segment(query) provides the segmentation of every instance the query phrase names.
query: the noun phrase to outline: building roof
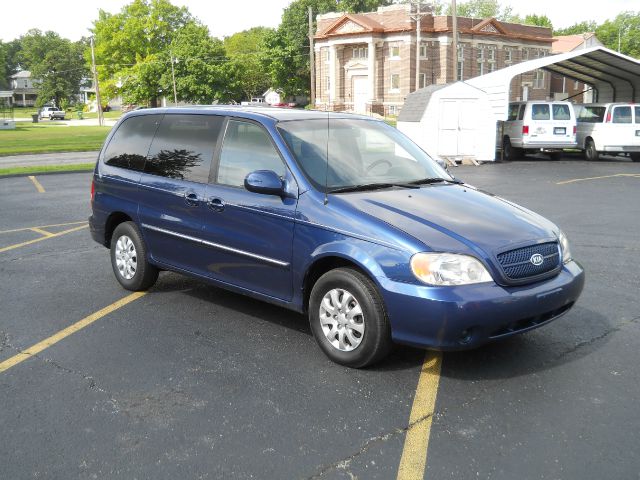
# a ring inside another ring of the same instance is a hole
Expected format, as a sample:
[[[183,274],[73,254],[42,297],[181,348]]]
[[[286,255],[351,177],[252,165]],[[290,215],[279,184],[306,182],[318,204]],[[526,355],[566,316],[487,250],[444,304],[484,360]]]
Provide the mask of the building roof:
[[[553,37],[552,52],[557,53],[563,53],[572,51],[580,47],[596,34],[592,32],[589,32],[584,34],[557,36]]]
[[[619,53],[601,46],[598,46],[540,58],[521,63],[470,79],[466,82],[486,92],[496,119],[501,120],[506,120],[510,86],[512,79],[518,75],[538,69],[543,69],[592,86],[597,90],[599,102],[614,102],[619,101],[640,102],[640,60]]]
[[[333,12],[317,16],[317,30],[315,38],[321,39],[352,35],[364,34],[404,32],[415,31],[416,23],[411,17],[410,4],[396,4],[385,7],[380,7],[377,11],[373,12],[355,14],[343,12]],[[552,43],[552,34],[550,28],[502,22],[494,18],[480,19],[461,17],[457,17],[459,34],[479,36],[507,37],[548,43]],[[421,19],[421,31],[427,33],[443,33],[452,31],[452,17],[427,15]]]
[[[31,76],[31,72],[27,70],[23,70],[19,71],[15,74],[11,76],[10,77],[10,78],[15,79],[26,78],[30,78]]]
[[[397,121],[402,122],[419,122],[422,118],[433,93],[451,84],[432,84],[408,94],[405,100],[404,105],[399,114]]]

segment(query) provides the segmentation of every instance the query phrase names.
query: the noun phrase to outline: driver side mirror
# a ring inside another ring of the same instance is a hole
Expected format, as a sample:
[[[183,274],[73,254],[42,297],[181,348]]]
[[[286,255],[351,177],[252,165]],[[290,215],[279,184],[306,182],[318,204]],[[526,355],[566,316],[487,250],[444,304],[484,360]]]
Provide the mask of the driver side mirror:
[[[245,177],[244,184],[245,188],[249,191],[256,193],[271,195],[284,196],[285,192],[284,183],[280,177],[273,171],[269,170],[258,170],[250,173]]]

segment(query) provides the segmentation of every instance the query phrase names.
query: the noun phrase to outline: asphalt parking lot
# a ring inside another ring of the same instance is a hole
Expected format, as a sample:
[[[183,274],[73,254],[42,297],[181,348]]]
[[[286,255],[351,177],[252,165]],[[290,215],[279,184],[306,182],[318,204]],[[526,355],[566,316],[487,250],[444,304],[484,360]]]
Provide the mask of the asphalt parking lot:
[[[0,178],[0,395],[3,403],[0,412],[0,478],[278,478],[307,478],[550,479],[640,479],[640,417],[637,406],[640,392],[640,274],[636,263],[640,250],[640,164],[611,158],[596,163],[573,159],[552,162],[541,159],[454,169],[453,173],[469,183],[514,201],[552,219],[568,234],[574,256],[588,272],[583,296],[568,314],[543,328],[470,352],[435,354],[399,346],[386,361],[368,370],[351,370],[331,363],[316,346],[304,317],[297,314],[241,296],[166,271],[147,295],[130,297],[113,278],[107,250],[90,240],[88,229],[90,173]],[[435,361],[441,368],[427,370]]]

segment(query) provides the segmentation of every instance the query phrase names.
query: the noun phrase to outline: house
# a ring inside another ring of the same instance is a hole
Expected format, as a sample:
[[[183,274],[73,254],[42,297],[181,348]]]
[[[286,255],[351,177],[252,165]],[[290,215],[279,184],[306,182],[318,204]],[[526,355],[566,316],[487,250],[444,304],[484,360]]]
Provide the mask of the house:
[[[34,107],[37,96],[37,89],[35,86],[40,81],[31,78],[31,72],[27,70],[22,70],[11,76],[10,77],[11,90],[13,93],[12,101],[14,106],[27,107]]]
[[[410,92],[434,84],[445,84],[478,76],[520,62],[549,55],[554,44],[550,28],[502,22],[493,18],[481,19],[458,17],[458,48],[454,59],[452,43],[452,16],[422,15],[420,25],[420,42],[417,49],[416,13],[412,4],[394,4],[369,13],[354,14],[335,12],[317,16],[317,31],[315,37],[316,107],[331,110],[343,110],[384,115],[396,115]],[[549,98],[549,74],[540,70],[520,75],[512,85],[512,100]],[[416,58],[418,54],[419,58],[416,73]]]
[[[269,88],[262,96],[267,104],[271,105],[278,104],[282,103],[282,91],[273,89],[274,88]]]
[[[551,75],[550,92],[553,99],[560,100],[568,99],[575,103],[592,103],[593,95],[592,88],[577,80],[554,73]],[[597,46],[603,46],[592,31],[584,34],[560,36],[553,37],[552,53],[556,54],[561,53],[565,53]]]

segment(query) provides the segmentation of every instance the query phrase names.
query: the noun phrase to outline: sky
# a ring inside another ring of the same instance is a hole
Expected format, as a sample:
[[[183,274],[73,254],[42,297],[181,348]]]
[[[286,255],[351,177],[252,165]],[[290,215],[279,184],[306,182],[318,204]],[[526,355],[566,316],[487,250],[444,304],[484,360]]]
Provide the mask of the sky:
[[[13,0],[4,0],[1,5],[2,15],[0,22],[0,40],[9,41],[22,35],[32,28],[37,28],[43,31],[52,30],[64,37],[74,41],[90,34],[89,29],[97,18],[99,8],[114,14],[132,0],[30,0],[24,3]],[[284,9],[292,0],[171,0],[173,4],[188,7],[190,12],[208,26],[212,35],[220,38],[257,26],[277,27]],[[566,27],[585,20],[594,20],[600,24],[607,19],[613,19],[619,13],[626,10],[640,11],[640,2],[635,0],[546,0],[498,0],[502,6],[511,5],[514,11],[523,17],[528,14],[548,15],[555,28]]]

